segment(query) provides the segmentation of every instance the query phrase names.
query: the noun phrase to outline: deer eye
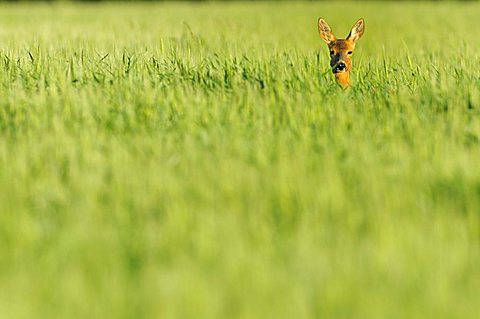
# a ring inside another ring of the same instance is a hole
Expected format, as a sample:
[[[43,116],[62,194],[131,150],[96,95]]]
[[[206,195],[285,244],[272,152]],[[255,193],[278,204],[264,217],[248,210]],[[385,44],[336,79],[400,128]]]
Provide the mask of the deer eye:
[[[352,51],[348,51],[348,55],[351,55],[353,52]]]
[[[332,51],[334,50],[330,51],[330,55],[334,55],[334,51]]]

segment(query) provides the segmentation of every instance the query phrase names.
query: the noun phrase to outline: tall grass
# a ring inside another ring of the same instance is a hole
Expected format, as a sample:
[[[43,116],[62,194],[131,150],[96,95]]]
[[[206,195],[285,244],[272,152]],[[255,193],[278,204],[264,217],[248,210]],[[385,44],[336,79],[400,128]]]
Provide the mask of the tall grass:
[[[252,3],[52,5],[1,5],[0,17],[0,318],[476,318],[480,308],[480,76],[478,3],[281,3]],[[366,32],[355,51],[352,89],[345,91],[335,85],[328,68],[328,52],[316,33],[316,17],[324,16],[340,38],[361,15],[366,19]]]

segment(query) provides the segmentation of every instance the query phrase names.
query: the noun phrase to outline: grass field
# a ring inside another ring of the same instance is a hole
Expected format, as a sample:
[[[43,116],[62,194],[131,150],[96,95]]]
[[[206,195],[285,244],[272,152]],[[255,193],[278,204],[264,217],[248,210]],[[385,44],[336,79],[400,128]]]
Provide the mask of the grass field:
[[[277,319],[328,318],[388,319],[403,318],[478,318],[480,305],[480,105],[480,3],[286,2],[278,3],[129,4],[77,5],[0,5],[0,318],[273,318]],[[337,88],[328,67],[328,50],[318,36],[315,22],[320,15],[326,18],[338,36],[345,36],[357,18],[364,16],[367,29],[355,52],[351,90]]]

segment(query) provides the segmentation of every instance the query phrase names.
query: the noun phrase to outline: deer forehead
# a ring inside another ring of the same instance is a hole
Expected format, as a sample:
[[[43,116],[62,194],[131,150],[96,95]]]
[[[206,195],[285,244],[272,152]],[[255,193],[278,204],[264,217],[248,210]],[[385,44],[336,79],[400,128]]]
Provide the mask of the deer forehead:
[[[352,41],[344,40],[336,40],[330,45],[330,49],[332,49],[336,51],[350,51],[354,49],[354,47],[353,43],[350,42]]]

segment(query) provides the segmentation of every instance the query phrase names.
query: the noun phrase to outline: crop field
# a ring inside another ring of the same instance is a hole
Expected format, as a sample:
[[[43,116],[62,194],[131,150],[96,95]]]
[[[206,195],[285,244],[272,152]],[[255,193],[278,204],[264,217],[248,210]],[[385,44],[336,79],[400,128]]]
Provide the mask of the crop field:
[[[0,4],[0,319],[111,318],[272,318],[279,319],[336,318],[354,319],[478,318],[480,308],[480,3],[338,2],[30,4]],[[338,37],[346,36],[356,20],[364,16],[367,30],[354,51],[351,89],[338,88],[330,70],[328,49],[317,33],[317,17],[324,16]]]

